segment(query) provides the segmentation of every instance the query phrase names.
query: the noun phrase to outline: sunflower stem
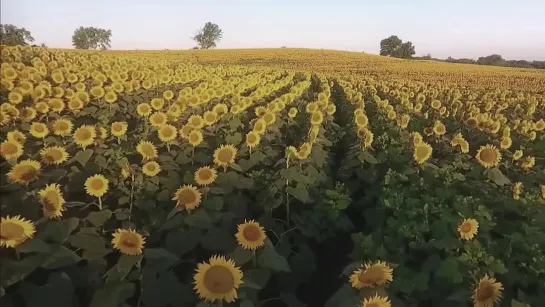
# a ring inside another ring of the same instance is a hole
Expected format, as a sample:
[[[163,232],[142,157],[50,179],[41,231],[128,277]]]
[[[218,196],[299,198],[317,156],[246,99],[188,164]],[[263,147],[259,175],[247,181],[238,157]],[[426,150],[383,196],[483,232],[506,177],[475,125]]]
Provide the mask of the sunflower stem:
[[[254,268],[257,268],[257,266],[256,251],[254,250],[252,250],[252,264]]]
[[[102,201],[100,196],[98,197],[99,205],[99,209],[102,210]]]

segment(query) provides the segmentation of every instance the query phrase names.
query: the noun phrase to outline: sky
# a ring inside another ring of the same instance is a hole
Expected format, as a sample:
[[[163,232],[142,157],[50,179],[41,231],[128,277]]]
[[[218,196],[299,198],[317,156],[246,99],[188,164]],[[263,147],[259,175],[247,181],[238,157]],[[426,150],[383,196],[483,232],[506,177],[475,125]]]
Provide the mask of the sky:
[[[531,60],[545,60],[545,0],[460,0],[456,1],[436,0],[271,0],[205,0],[195,1],[173,0],[0,0],[0,20],[2,24],[13,24],[31,31],[37,45],[43,43],[50,47],[72,48],[71,37],[75,29],[81,26],[91,26],[112,30],[111,49],[189,49],[197,44],[190,38],[208,21],[218,24],[225,34],[216,47],[221,49],[240,48],[278,48],[282,46],[302,48],[317,48],[356,51],[378,54],[381,40],[391,35],[396,35],[404,41],[411,41],[415,46],[417,56],[428,54],[438,58],[475,58],[495,53],[500,54],[506,59]]]

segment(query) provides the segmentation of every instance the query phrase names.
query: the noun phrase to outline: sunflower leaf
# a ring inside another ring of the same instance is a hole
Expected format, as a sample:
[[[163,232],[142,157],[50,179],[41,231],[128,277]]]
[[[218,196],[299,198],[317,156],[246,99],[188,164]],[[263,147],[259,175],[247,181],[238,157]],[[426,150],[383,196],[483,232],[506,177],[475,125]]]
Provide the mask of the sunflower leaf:
[[[92,224],[96,227],[99,227],[103,225],[107,220],[111,218],[112,214],[112,211],[107,209],[99,212],[90,212],[86,219]]]
[[[276,251],[274,246],[271,241],[267,238],[265,241],[265,245],[263,249],[259,253],[258,260],[259,266],[272,269],[276,271],[287,272],[291,272],[287,259],[281,255]]]
[[[500,186],[511,184],[511,181],[503,174],[499,168],[493,168],[485,171],[485,174],[489,180],[491,180],[496,184]]]
[[[233,252],[228,255],[230,259],[234,260],[237,266],[241,266],[247,263],[252,259],[253,254],[251,251],[241,248],[243,247],[237,246]]]
[[[90,159],[94,152],[92,149],[85,149],[87,150],[82,150],[77,152],[73,159],[74,160],[78,162],[83,167],[85,166]]]

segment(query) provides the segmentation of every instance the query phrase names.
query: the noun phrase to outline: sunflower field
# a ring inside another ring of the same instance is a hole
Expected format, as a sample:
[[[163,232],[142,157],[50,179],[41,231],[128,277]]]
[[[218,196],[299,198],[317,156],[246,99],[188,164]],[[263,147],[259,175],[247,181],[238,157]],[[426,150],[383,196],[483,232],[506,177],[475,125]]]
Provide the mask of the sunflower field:
[[[368,307],[413,306],[540,307],[545,303],[545,73],[534,70],[409,61],[353,53],[318,50],[144,51],[78,51],[22,46],[1,48],[0,93],[0,202],[0,306],[172,307],[177,306],[285,306]]]

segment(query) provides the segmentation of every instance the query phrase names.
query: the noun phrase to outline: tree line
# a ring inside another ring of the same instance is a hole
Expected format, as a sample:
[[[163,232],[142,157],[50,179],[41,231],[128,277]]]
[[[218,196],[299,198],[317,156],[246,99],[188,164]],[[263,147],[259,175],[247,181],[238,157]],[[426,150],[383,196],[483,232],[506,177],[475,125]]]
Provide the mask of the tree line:
[[[478,58],[477,60],[464,58],[460,59],[449,57],[445,60],[432,57],[430,54],[420,57],[415,57],[415,47],[411,41],[403,42],[397,35],[392,35],[380,41],[380,55],[405,59],[426,60],[430,60],[453,63],[458,63],[499,66],[528,68],[545,69],[545,61],[505,60],[498,54],[494,54],[487,56]],[[108,50],[111,46],[111,41],[112,31],[110,30],[92,27],[79,27],[74,32],[72,38],[72,44],[77,49],[93,49]],[[210,49],[215,48],[217,43],[223,38],[223,31],[218,25],[208,21],[192,38],[199,45],[190,49]],[[10,24],[0,24],[0,44],[5,45],[28,45],[35,41],[30,32],[24,28],[19,28]],[[47,47],[42,42],[41,47]]]

